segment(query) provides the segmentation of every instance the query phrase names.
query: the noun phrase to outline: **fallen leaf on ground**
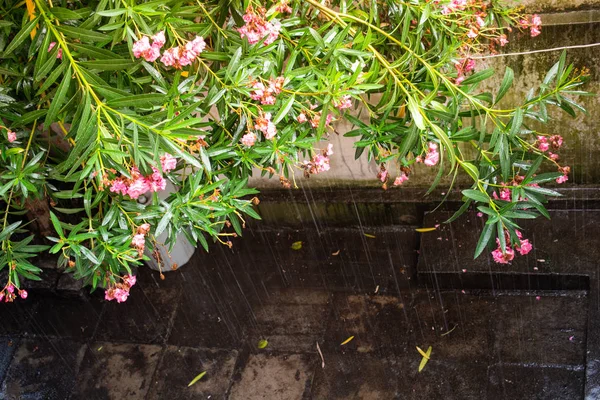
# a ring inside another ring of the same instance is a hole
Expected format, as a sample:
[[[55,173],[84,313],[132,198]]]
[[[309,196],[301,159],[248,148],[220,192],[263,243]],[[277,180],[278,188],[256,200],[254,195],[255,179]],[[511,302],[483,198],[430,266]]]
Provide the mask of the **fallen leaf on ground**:
[[[316,345],[317,349],[322,361],[322,367],[324,370],[325,364],[324,358],[322,353],[318,342],[316,342]]]
[[[188,385],[188,387],[192,386],[193,385],[203,377],[207,372],[205,371],[195,377]]]
[[[434,231],[438,228],[432,227],[428,227],[430,228],[416,228],[415,231],[421,233]]]
[[[292,249],[295,250],[300,250],[302,247],[302,243],[303,245],[302,241],[296,241],[298,242],[294,242],[291,246]]]
[[[418,351],[423,357],[419,366],[418,372],[421,372],[427,363],[430,358],[431,352],[432,352],[432,348],[430,345],[429,347],[427,351],[428,352],[425,352],[420,348],[417,346],[416,348]]]
[[[263,349],[267,347],[268,343],[268,341],[263,339],[258,342],[258,347],[259,349]]]
[[[354,336],[351,336],[343,342],[341,344],[342,346],[347,344],[348,343],[353,340]]]
[[[336,256],[340,254],[340,250],[337,251],[333,253],[332,252],[332,256]]]
[[[372,239],[376,238],[376,236],[371,234],[364,233],[364,236],[370,238],[374,238]]]

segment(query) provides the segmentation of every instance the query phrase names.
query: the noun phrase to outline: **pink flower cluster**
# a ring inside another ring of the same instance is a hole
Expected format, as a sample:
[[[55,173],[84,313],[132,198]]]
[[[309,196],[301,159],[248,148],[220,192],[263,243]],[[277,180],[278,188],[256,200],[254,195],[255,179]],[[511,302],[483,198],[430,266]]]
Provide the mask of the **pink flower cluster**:
[[[540,151],[545,152],[549,150],[551,146],[554,151],[560,150],[563,144],[563,140],[562,136],[558,135],[553,135],[549,137],[541,136],[537,136],[537,146]]]
[[[525,29],[529,28],[531,37],[535,37],[539,35],[541,32],[541,26],[542,22],[540,17],[536,14],[533,14],[530,19],[522,19],[518,22],[520,27]]]
[[[438,146],[437,144],[433,142],[429,142],[428,145],[428,152],[426,156],[424,161],[423,161],[425,165],[429,166],[433,166],[437,164],[439,161],[439,157]]]
[[[402,185],[404,182],[409,180],[409,178],[407,174],[403,171],[402,171],[398,177],[397,176],[392,185],[397,186]]]
[[[14,142],[17,138],[16,133],[10,130],[8,130],[7,133],[7,139],[10,143]]]
[[[349,95],[345,95],[334,105],[340,110],[347,109],[352,107],[352,103],[351,96]]]
[[[532,244],[530,243],[528,239],[522,239],[522,235],[520,231],[516,230],[516,234],[519,240],[519,243],[514,245],[514,250],[512,247],[509,243],[510,243],[510,238],[509,234],[505,230],[505,235],[506,245],[505,252],[502,252],[500,241],[497,237],[496,241],[498,246],[497,249],[491,252],[493,258],[496,263],[507,264],[514,259],[515,251],[524,256],[530,252],[533,248]]]
[[[276,97],[282,90],[285,79],[284,77],[279,77],[270,79],[267,87],[265,84],[259,81],[252,81],[251,83],[253,91],[249,96],[254,100],[260,101],[264,105],[271,105],[275,104]]]
[[[130,198],[135,199],[148,192],[157,192],[166,188],[166,181],[159,170],[152,166],[153,174],[144,177],[140,172],[136,166],[131,169],[131,179],[121,177],[114,179],[111,183],[110,191],[114,193],[119,193],[123,195],[128,195]],[[169,154],[166,154],[161,157],[161,164],[163,172],[168,172],[176,167],[176,159]]]
[[[252,147],[256,142],[257,141],[257,137],[255,133],[251,132],[248,132],[250,133],[245,134],[241,139],[242,144],[248,147]]]
[[[137,228],[136,232],[133,236],[131,244],[138,252],[138,256],[141,257],[144,251],[145,247],[145,236],[150,230],[150,226],[147,222]]]
[[[454,82],[458,85],[463,82],[466,78],[465,74],[469,73],[475,69],[475,60],[468,58],[462,60],[456,61],[454,64],[457,71],[457,76]]]
[[[127,275],[122,278],[123,283],[118,283],[113,286],[109,287],[105,292],[105,300],[110,301],[115,300],[119,303],[125,302],[128,298],[131,287],[135,285],[136,281],[136,276],[132,275]]]
[[[316,128],[319,126],[321,118],[321,112],[319,112],[314,115],[313,116],[310,121],[310,125],[314,128]],[[326,120],[325,125],[328,126],[333,120],[333,115],[329,114],[328,114],[326,118]]]
[[[246,37],[250,45],[254,44],[266,37],[263,43],[266,46],[274,42],[278,38],[281,27],[280,23],[276,19],[272,22],[267,21],[264,16],[266,11],[263,8],[259,9],[259,14],[255,13],[253,9],[249,8],[243,18],[245,25],[237,29],[237,30],[242,38]]]
[[[134,56],[137,58],[143,57],[147,62],[153,62],[160,57],[160,52],[166,41],[164,31],[161,31],[156,34],[152,36],[152,44],[150,44],[150,40],[148,36],[144,36],[139,40],[134,43],[132,49]]]
[[[61,47],[57,52],[57,54],[56,58],[58,59],[62,59],[63,53],[63,51]],[[48,47],[48,52],[51,52],[54,47],[55,47],[57,43],[55,42],[51,42]]]
[[[563,167],[559,167],[558,170],[559,172],[563,174],[563,175],[557,178],[556,181],[559,184],[561,184],[567,181],[568,181],[568,175],[570,172],[570,168],[569,166],[565,166]]]
[[[451,3],[446,5],[442,6],[442,11],[440,12],[444,15],[448,15],[456,11],[464,10],[467,6],[467,0],[452,0]]]
[[[25,290],[23,290],[16,288],[10,281],[1,292],[0,290],[0,301],[4,300],[6,303],[11,302],[12,302],[16,299],[17,295],[15,292],[15,288],[18,292],[18,294],[22,299],[26,299],[28,296],[28,292]]]
[[[277,129],[275,125],[271,120],[271,113],[262,113],[261,113],[255,122],[255,128],[260,131],[264,134],[265,138],[269,140],[274,138],[277,133]]]
[[[330,161],[329,157],[333,154],[333,145],[330,143],[326,149],[317,154],[312,157],[311,161],[304,161],[302,167],[305,171],[305,176],[310,176],[310,174],[317,174],[321,172],[329,171],[330,167]]]
[[[178,69],[184,66],[191,65],[196,57],[203,52],[206,46],[204,39],[197,36],[194,40],[187,42],[184,47],[174,47],[166,50],[160,60],[165,66],[173,66]]]

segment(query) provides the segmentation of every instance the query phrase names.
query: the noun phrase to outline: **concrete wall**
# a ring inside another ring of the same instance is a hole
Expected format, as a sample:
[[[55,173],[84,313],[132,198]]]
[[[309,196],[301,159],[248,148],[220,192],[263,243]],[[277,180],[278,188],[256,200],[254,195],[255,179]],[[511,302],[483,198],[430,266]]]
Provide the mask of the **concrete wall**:
[[[504,49],[505,53],[523,52],[567,46],[590,44],[600,42],[600,0],[582,0],[569,2],[558,0],[527,0],[521,3],[530,12],[542,12],[543,29],[542,34],[535,38],[517,34],[511,35],[510,42]],[[569,183],[590,184],[600,183],[600,115],[600,96],[581,98],[589,114],[573,119],[561,110],[551,112],[555,117],[552,124],[544,129],[550,133],[561,134],[565,139],[565,145],[561,151],[562,161],[573,168]],[[297,175],[297,185],[303,187],[344,186],[379,186],[376,179],[377,167],[374,162],[368,163],[366,157],[355,160],[353,143],[360,138],[343,138],[343,133],[353,128],[343,120],[334,126],[339,135],[331,135],[330,140],[334,145],[334,154],[331,158],[331,171],[304,179],[300,170]],[[494,67],[499,73],[490,81],[485,89],[496,92],[501,80],[506,66],[510,66],[515,72],[515,81],[512,89],[504,100],[504,104],[515,104],[524,97],[529,88],[539,85],[547,71],[556,62],[562,50],[548,52],[523,55],[512,55],[477,61],[480,68]],[[584,66],[590,69],[590,81],[584,89],[596,93],[600,92],[600,46],[568,50],[568,61],[580,67]],[[405,186],[427,186],[435,175],[435,168],[419,166]],[[279,180],[256,177],[250,183],[258,187],[279,187]]]

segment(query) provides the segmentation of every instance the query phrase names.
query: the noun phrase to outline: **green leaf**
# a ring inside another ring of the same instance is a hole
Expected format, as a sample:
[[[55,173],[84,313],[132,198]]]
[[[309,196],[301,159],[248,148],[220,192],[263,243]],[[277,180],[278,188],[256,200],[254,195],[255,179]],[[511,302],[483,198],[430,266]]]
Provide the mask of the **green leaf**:
[[[479,178],[479,171],[476,166],[469,162],[462,162],[461,165],[463,168],[475,182],[477,182]]]
[[[494,226],[493,224],[486,224],[481,234],[478,242],[476,248],[474,258],[475,260],[481,254],[491,239]]]
[[[483,70],[476,73],[472,75],[468,78],[463,81],[461,85],[468,85],[478,83],[493,76],[495,72],[493,68],[490,68]]]
[[[514,78],[514,72],[510,67],[506,67],[505,74],[501,83],[500,88],[496,97],[495,102],[496,103],[498,103],[505,95],[508,91],[512,85]]]
[[[259,348],[257,349],[263,349],[267,347],[268,345],[268,341],[264,339],[261,339],[258,343],[257,347]]]
[[[302,241],[298,241],[293,243],[292,242],[291,249],[296,251],[302,249],[303,242]]]
[[[190,387],[200,380],[207,372],[205,371],[196,376],[188,385],[188,387]]]
[[[471,189],[467,189],[462,191],[463,195],[464,195],[468,198],[469,198],[478,202],[489,203],[489,197],[481,192],[480,191]]]
[[[425,129],[425,125],[423,117],[421,114],[420,109],[416,101],[413,97],[408,97],[408,108],[412,118],[416,125],[420,130],[424,130]]]
[[[27,38],[38,22],[39,16],[38,16],[26,24],[15,36],[11,43],[7,46],[2,55],[4,59],[5,58],[12,55],[12,54],[23,42]]]
[[[69,67],[66,72],[61,83],[58,88],[50,106],[47,114],[45,120],[45,126],[49,127],[51,123],[55,122],[58,113],[64,101],[71,82],[72,81],[71,74],[71,68]]]
[[[286,116],[294,104],[295,100],[295,96],[293,95],[288,97],[280,109],[275,116],[274,120],[273,118],[273,123],[277,124],[279,122]]]
[[[137,63],[127,59],[120,58],[116,59],[105,60],[83,61],[79,63],[86,68],[93,70],[107,71],[111,71],[122,70],[130,68]]]
[[[59,235],[60,239],[64,239],[64,233],[60,222],[56,216],[51,210],[50,213],[51,221],[53,225],[55,230]]]
[[[108,105],[114,107],[148,107],[160,105],[166,103],[167,98],[165,94],[152,93],[147,94],[142,94],[129,96],[111,100],[107,102]]]
[[[523,122],[523,111],[521,108],[517,108],[511,120],[511,127],[509,133],[509,135],[512,139],[520,130],[521,126]]]
[[[56,26],[56,29],[71,38],[77,39],[86,42],[97,42],[110,41],[111,37],[107,36],[107,35],[90,30],[64,25]]]
[[[50,8],[52,14],[61,21],[76,20],[81,19],[82,17],[83,16],[73,11],[66,8],[60,7],[55,7],[57,6]]]
[[[446,134],[439,126],[432,124],[431,127],[435,135],[445,147],[451,162],[451,169],[454,169],[456,162],[455,153],[453,145],[449,138]]]

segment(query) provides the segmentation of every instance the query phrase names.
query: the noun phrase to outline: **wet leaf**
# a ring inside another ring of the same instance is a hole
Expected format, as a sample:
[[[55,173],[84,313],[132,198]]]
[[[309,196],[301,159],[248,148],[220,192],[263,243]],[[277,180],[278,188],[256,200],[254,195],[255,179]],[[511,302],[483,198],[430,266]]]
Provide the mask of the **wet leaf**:
[[[263,349],[267,347],[268,345],[268,341],[264,339],[263,339],[259,341],[257,346],[259,350],[260,349]]]
[[[324,358],[322,353],[318,342],[316,342],[316,347],[321,358],[322,362],[322,367],[324,370],[325,364]]]
[[[335,256],[339,255],[341,250],[339,250],[335,252],[330,255]]]
[[[364,236],[370,238],[375,239],[376,237],[375,235],[364,233]]]
[[[438,228],[434,227],[430,227],[428,228],[418,228],[414,230],[417,232],[423,233],[428,232],[434,231]]]
[[[298,251],[296,250],[300,250],[302,247],[303,243],[302,241],[296,241],[298,242],[294,242],[291,246],[292,249]]]
[[[342,346],[345,345],[354,339],[354,336],[351,336],[343,342],[341,344]]]
[[[188,387],[192,386],[193,385],[203,377],[203,376],[208,372],[204,371],[203,372],[196,376],[188,385]]]
[[[429,361],[432,350],[432,348],[430,345],[429,347],[427,351],[428,352],[425,352],[420,348],[417,346],[416,348],[418,351],[423,357],[419,366],[418,372],[421,372],[427,363]]]

